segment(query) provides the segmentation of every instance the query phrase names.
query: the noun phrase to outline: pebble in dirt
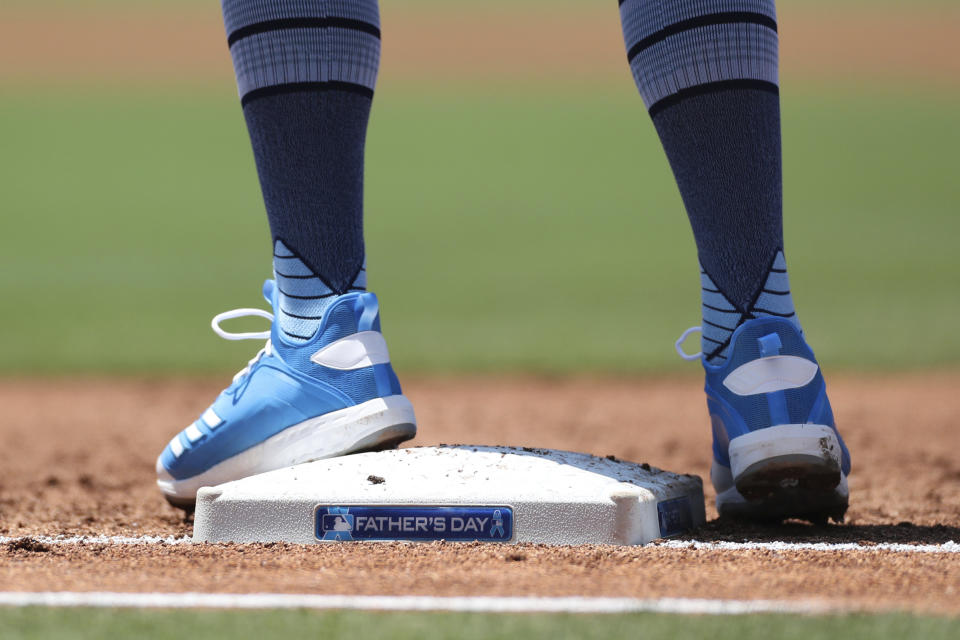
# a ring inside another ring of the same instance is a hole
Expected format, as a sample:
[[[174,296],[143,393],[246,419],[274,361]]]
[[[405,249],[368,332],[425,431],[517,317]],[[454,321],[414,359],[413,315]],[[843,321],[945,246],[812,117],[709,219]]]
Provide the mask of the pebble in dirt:
[[[193,536],[196,542],[263,542],[322,543],[367,540],[526,542],[554,544],[641,544],[687,531],[706,521],[701,478],[668,472],[643,464],[564,451],[524,448],[473,446],[440,446],[367,453],[303,464],[199,490]]]

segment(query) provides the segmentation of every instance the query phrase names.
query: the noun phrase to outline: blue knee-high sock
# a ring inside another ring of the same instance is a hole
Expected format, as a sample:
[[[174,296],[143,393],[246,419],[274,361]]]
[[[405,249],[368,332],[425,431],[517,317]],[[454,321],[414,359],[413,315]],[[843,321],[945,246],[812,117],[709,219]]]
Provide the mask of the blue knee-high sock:
[[[769,315],[796,319],[783,256],[781,142],[778,73],[778,38],[774,0],[620,0],[620,10],[629,62],[636,82],[671,164],[695,237],[701,269],[703,327],[702,348],[709,361],[719,364],[726,358],[733,330],[748,319]]]
[[[365,137],[379,63],[380,37],[377,0],[221,0],[228,41],[273,238],[274,265],[281,291],[280,304],[285,313],[278,313],[279,326],[292,341],[308,338],[315,329],[328,297],[356,288],[366,278],[362,218]]]

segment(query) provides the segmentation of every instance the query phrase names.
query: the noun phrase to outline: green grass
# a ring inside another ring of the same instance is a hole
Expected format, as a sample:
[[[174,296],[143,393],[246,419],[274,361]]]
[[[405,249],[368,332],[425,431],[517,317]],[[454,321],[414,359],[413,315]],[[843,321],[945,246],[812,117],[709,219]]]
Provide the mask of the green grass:
[[[412,370],[659,371],[683,367],[671,348],[676,334],[699,319],[695,248],[663,152],[628,79],[615,88],[459,88],[381,87],[374,110],[368,148],[367,218],[370,283],[382,299],[385,329],[401,373]],[[220,342],[208,329],[209,317],[224,309],[259,304],[259,284],[270,272],[268,235],[252,159],[235,94],[225,81],[222,90],[81,95],[58,91],[0,94],[4,228],[0,241],[0,294],[6,302],[0,328],[6,338],[0,372],[198,372],[239,368],[258,347]],[[858,93],[810,90],[785,94],[786,208],[787,250],[801,320],[830,369],[954,366],[960,363],[960,337],[951,320],[960,315],[959,182],[956,177],[959,95]]]
[[[259,638],[307,639],[404,638],[427,640],[438,638],[483,639],[536,637],[563,638],[617,638],[689,640],[745,640],[775,638],[782,640],[825,640],[841,637],[847,640],[884,640],[910,637],[936,640],[959,637],[956,620],[898,614],[831,616],[816,617],[808,616],[769,615],[723,617],[644,614],[616,615],[512,615],[283,611],[246,612],[240,611],[151,611],[88,609],[24,608],[0,610],[0,636],[7,640],[67,640],[123,638],[156,639]]]

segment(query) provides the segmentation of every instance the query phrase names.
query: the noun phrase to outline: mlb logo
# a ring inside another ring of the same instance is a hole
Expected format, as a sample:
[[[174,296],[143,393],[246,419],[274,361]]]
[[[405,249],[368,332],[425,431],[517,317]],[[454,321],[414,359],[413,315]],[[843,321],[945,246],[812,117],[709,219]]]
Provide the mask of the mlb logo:
[[[349,532],[353,531],[355,520],[354,514],[323,514],[321,527],[324,532]]]
[[[325,514],[318,511],[316,521],[316,535],[319,539],[331,541],[346,541],[353,540],[353,532],[355,524],[355,515],[350,513],[347,508],[337,507],[330,507]]]

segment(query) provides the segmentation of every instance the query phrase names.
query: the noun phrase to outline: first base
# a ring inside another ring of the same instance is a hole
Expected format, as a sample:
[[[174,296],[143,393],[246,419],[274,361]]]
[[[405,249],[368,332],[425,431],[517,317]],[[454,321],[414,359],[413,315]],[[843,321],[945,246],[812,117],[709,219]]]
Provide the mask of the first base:
[[[666,472],[646,465],[564,451],[523,448],[474,446],[440,446],[365,453],[303,464],[203,489],[198,494],[194,527],[194,542],[275,542],[308,543],[344,541],[473,541],[518,543],[635,545],[682,533],[706,521],[702,483],[699,477]]]

